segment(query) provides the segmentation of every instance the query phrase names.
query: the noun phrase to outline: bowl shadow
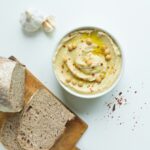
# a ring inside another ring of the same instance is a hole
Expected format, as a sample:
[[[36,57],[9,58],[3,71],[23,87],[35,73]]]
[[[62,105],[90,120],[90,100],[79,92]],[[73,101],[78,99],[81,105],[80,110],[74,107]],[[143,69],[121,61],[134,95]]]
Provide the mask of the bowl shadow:
[[[66,105],[67,106],[73,111],[77,114],[81,115],[88,114],[95,114],[95,112],[99,112],[104,113],[102,112],[106,110],[105,109],[104,106],[109,102],[113,100],[115,98],[113,98],[116,93],[118,94],[119,89],[121,89],[121,85],[122,85],[120,81],[114,88],[115,89],[113,89],[108,93],[100,97],[87,99],[85,98],[80,98],[75,96],[71,94],[65,90],[60,86],[57,86],[60,88],[61,94],[63,98],[63,101]]]
[[[92,113],[93,112],[93,108],[94,110],[98,104],[100,108],[100,105],[103,105],[103,97],[93,98],[89,99],[81,98],[75,96],[71,94],[66,91],[61,87],[60,88],[62,89],[60,89],[62,93],[64,103],[72,110],[78,114]]]

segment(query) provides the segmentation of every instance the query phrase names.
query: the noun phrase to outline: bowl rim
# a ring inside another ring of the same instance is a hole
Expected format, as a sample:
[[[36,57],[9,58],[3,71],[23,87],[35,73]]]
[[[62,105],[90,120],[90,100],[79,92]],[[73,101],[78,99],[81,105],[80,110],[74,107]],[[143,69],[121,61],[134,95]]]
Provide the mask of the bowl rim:
[[[122,46],[121,48],[120,44],[112,34],[108,32],[104,29],[99,27],[91,26],[81,26],[83,27],[78,27],[68,31],[65,35],[60,38],[60,40],[58,40],[57,44],[56,44],[54,52],[52,56],[52,65],[54,74],[56,79],[62,88],[69,93],[74,96],[79,97],[77,98],[87,99],[91,99],[100,97],[105,95],[114,89],[120,80],[123,73],[124,67],[124,55],[122,50]],[[104,91],[100,93],[90,94],[85,94],[79,93],[64,85],[58,78],[55,72],[54,63],[53,63],[55,59],[55,57],[57,53],[58,46],[67,35],[73,32],[80,30],[85,30],[87,29],[93,29],[102,31],[109,35],[117,45],[118,46],[121,53],[122,64],[120,72],[117,78],[113,84],[109,88]]]

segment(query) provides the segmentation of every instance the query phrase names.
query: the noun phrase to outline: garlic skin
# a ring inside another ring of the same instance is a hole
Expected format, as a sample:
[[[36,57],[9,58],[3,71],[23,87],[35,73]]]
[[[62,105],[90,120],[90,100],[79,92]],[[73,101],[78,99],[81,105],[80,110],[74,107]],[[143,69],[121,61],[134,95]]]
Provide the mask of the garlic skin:
[[[44,17],[39,11],[35,10],[28,9],[30,10],[27,10],[23,13],[21,15],[20,22],[22,26],[23,29],[28,32],[34,32],[38,30],[41,26],[42,23],[44,19]]]
[[[50,16],[46,16],[48,17],[45,17],[44,21],[42,23],[42,27],[46,33],[47,31],[48,33],[53,31],[55,28],[56,23],[55,22],[54,17]]]

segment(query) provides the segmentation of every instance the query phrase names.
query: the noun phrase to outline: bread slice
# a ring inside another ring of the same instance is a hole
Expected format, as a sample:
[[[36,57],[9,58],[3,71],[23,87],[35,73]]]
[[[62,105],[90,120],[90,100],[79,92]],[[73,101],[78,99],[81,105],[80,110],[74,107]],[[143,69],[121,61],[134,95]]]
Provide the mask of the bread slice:
[[[9,118],[8,119],[3,125],[0,133],[0,138],[1,142],[5,147],[8,150],[25,150],[21,148],[17,140],[17,132],[19,124],[20,116],[20,114],[18,113],[16,114],[13,116],[12,116]]]
[[[24,97],[24,92],[25,74],[25,69],[20,63],[10,60],[9,59],[0,57],[0,111],[5,112],[18,112],[21,110],[22,110],[24,104],[23,95]]]
[[[63,133],[64,132],[66,123],[74,118],[74,114],[73,114],[64,106],[51,94],[45,89],[38,89],[33,95],[28,103],[25,107],[20,121],[20,124],[18,132],[18,142],[20,143],[21,147],[25,149],[26,150],[50,150],[50,149]]]

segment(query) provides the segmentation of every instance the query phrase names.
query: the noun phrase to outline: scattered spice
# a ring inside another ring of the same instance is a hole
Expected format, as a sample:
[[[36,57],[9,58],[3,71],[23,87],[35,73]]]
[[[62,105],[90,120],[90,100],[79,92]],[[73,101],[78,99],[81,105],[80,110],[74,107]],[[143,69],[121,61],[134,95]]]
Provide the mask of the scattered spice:
[[[125,94],[121,91],[115,90],[115,93],[119,93],[115,95],[116,94],[111,94],[111,95],[113,99],[111,102],[105,102],[105,106],[106,105],[108,109],[107,110],[107,114],[104,115],[104,118],[108,118],[113,119],[113,120],[119,122],[116,124],[121,125],[126,123],[124,122],[122,122],[121,116],[115,116],[114,111],[116,111],[118,109],[122,108],[122,106],[126,105],[128,101],[126,97],[125,98]],[[131,130],[134,131],[135,131],[135,127],[136,128],[141,124],[142,127],[144,124],[139,122],[140,117],[138,116],[137,112],[133,111],[135,112],[132,112],[130,117],[129,119],[133,121],[129,122],[131,123]],[[127,90],[124,92],[132,94],[137,94],[137,90],[134,91],[132,87],[130,85]],[[150,104],[148,102],[144,102],[143,105],[138,107],[139,111],[140,110],[144,109],[144,105]]]
[[[122,92],[119,92],[119,96],[123,95],[122,94]]]
[[[111,107],[111,103],[107,104],[108,108],[110,109]]]
[[[123,99],[122,98],[120,99],[117,98],[117,103],[120,105],[124,104],[123,103]]]
[[[116,104],[114,104],[112,108],[113,113],[114,112],[116,108]]]

